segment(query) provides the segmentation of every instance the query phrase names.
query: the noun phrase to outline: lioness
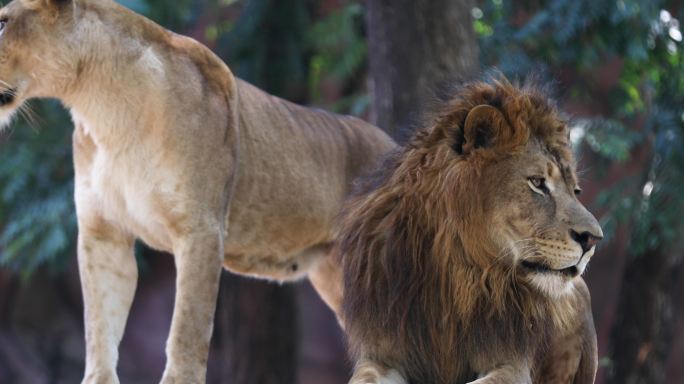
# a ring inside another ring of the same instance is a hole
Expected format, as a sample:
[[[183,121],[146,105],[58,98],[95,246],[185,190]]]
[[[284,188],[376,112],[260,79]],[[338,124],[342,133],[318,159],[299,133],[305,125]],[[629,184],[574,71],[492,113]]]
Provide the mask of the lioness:
[[[469,83],[448,100],[434,119],[403,148],[397,151],[345,207],[337,250],[342,255],[345,285],[342,315],[358,365],[351,383],[495,384],[500,383],[593,383],[597,366],[596,336],[591,313],[589,293],[581,276],[603,235],[598,222],[576,198],[580,191],[566,122],[549,98],[534,86],[517,87],[504,80]]]
[[[0,117],[5,126],[25,99],[41,97],[58,98],[70,109],[74,124],[75,197],[79,228],[78,258],[85,305],[86,357],[85,383],[118,383],[116,372],[119,344],[136,287],[138,272],[132,249],[136,237],[153,247],[174,253],[177,270],[176,295],[171,329],[166,348],[167,360],[162,383],[204,383],[221,266],[238,273],[282,281],[309,276],[326,302],[336,309],[340,300],[336,268],[326,257],[333,239],[330,225],[351,185],[363,166],[394,146],[392,140],[378,129],[352,117],[344,117],[297,106],[267,94],[233,76],[227,66],[209,50],[192,39],[174,34],[110,0],[15,0],[0,10]]]

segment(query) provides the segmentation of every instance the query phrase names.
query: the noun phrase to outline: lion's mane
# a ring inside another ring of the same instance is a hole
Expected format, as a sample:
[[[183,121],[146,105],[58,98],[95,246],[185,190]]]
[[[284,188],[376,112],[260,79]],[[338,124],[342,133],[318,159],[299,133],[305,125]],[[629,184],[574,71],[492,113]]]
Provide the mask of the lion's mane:
[[[517,87],[502,78],[486,82],[470,83],[459,89],[431,119],[427,129],[420,130],[408,144],[392,153],[379,170],[360,185],[341,216],[338,251],[344,267],[344,292],[343,317],[353,355],[364,354],[391,367],[402,367],[411,382],[441,383],[473,380],[475,375],[464,356],[476,356],[482,360],[492,356],[527,356],[537,349],[540,340],[563,320],[563,309],[556,307],[531,287],[516,279],[514,266],[499,259],[500,251],[486,240],[482,208],[486,200],[496,195],[496,191],[476,190],[476,181],[483,165],[492,161],[505,161],[506,156],[520,149],[533,135],[542,140],[559,156],[570,159],[567,132],[557,123],[562,120],[542,88],[532,85]],[[484,103],[502,111],[513,132],[490,136],[499,140],[495,150],[470,152],[468,162],[465,158],[464,122],[471,109]]]

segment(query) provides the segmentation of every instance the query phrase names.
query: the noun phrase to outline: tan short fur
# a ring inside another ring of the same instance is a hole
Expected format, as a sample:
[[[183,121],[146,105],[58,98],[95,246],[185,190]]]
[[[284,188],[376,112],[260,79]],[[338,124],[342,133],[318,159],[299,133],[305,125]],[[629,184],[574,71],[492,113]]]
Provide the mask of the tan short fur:
[[[395,146],[390,138],[376,128],[357,119],[301,107],[269,95],[235,77],[220,59],[195,40],[174,34],[110,0],[15,0],[0,10],[0,19],[7,21],[0,37],[0,90],[9,102],[0,107],[0,118],[5,126],[16,110],[27,98],[57,97],[70,109],[74,123],[75,195],[79,227],[78,254],[84,296],[87,355],[85,383],[116,383],[117,351],[136,286],[137,268],[133,254],[134,239],[138,237],[154,248],[174,253],[177,269],[176,299],[171,330],[167,344],[167,363],[162,383],[203,383],[221,266],[246,275],[282,281],[309,276],[329,304],[337,309],[341,293],[338,268],[326,258],[332,241],[331,224],[354,178],[378,156]]]

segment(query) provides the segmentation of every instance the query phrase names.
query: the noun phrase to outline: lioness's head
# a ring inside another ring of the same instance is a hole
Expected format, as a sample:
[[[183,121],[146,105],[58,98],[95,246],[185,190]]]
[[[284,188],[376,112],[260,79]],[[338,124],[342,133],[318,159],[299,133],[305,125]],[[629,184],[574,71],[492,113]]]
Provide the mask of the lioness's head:
[[[469,176],[463,180],[472,184],[468,194],[478,194],[478,198],[467,200],[478,205],[482,215],[478,225],[482,225],[478,240],[486,245],[497,259],[491,262],[512,263],[518,277],[525,279],[546,294],[559,295],[568,290],[572,280],[583,273],[603,234],[599,223],[578,199],[581,189],[576,172],[576,165],[570,146],[568,126],[548,97],[534,87],[517,88],[504,80],[488,84],[476,84],[466,88],[452,104],[453,108],[443,118],[437,128],[452,141],[451,148],[456,154],[454,161]],[[464,198],[456,194],[453,198]]]
[[[75,77],[78,58],[77,52],[82,48],[74,37],[80,34],[88,34],[87,30],[78,31],[74,19],[74,3],[70,0],[14,0],[0,10],[0,126],[6,125],[15,111],[25,100],[35,97],[57,97],[61,92]]]

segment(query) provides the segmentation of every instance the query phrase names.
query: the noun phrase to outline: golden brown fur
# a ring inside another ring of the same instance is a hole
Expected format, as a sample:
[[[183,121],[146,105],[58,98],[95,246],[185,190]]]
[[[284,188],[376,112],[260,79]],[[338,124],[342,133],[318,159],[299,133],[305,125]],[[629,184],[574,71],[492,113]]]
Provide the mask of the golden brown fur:
[[[341,297],[341,273],[328,256],[333,238],[332,222],[351,186],[352,180],[395,144],[380,130],[360,120],[298,106],[268,94],[234,77],[228,67],[208,49],[192,39],[172,33],[110,0],[15,0],[0,10],[0,101],[0,125],[5,126],[26,99],[48,97],[60,99],[70,111],[75,124],[74,140],[75,198],[79,226],[78,257],[85,307],[86,359],[85,383],[117,383],[118,348],[139,277],[132,246],[137,237],[154,248],[174,253],[177,274],[174,313],[166,348],[167,360],[162,383],[203,383],[221,268],[252,276],[280,281],[309,277],[328,305],[337,310]]]
[[[460,89],[435,117],[430,126],[416,134],[409,144],[393,153],[374,177],[370,178],[348,204],[342,216],[338,252],[344,264],[343,317],[353,354],[360,363],[352,383],[462,383],[475,380],[479,383],[592,383],[596,367],[596,346],[588,293],[580,276],[593,252],[595,243],[602,235],[597,222],[574,197],[577,184],[566,124],[549,99],[532,85],[520,89],[502,79],[486,83],[472,83]],[[545,186],[527,185],[539,174],[545,176]],[[384,372],[394,368],[403,378],[391,380]],[[583,245],[575,238],[580,233],[591,241]]]

